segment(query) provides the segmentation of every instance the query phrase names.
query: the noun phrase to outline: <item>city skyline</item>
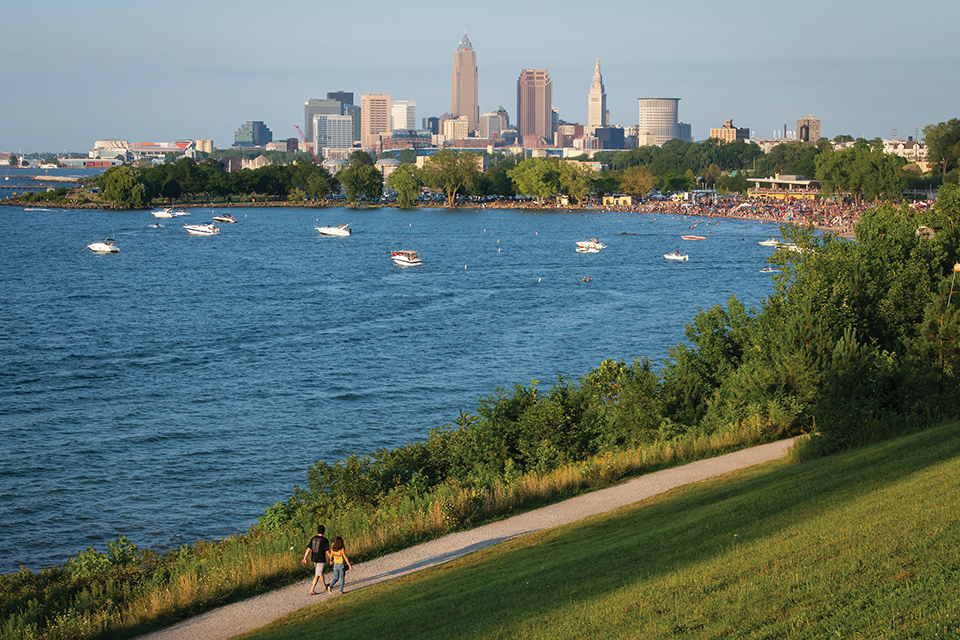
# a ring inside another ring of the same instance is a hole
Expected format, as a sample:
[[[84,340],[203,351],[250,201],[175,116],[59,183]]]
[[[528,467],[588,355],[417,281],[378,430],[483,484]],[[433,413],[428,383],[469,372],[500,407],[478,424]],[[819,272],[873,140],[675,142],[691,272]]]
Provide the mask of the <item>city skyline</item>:
[[[246,0],[193,3],[175,0],[156,6],[107,0],[96,4],[49,0],[44,3],[17,3],[6,8],[0,36],[5,44],[4,64],[0,66],[0,151],[86,151],[97,140],[163,141],[187,138],[212,138],[217,148],[229,147],[236,129],[247,121],[264,121],[278,140],[297,136],[294,125],[302,125],[304,102],[341,89],[360,95],[379,93],[416,101],[418,118],[442,115],[450,106],[451,57],[466,29],[477,53],[479,112],[515,104],[516,78],[524,68],[547,68],[553,81],[553,103],[564,121],[587,124],[587,94],[597,58],[603,59],[603,79],[611,125],[637,125],[637,98],[651,96],[681,97],[679,120],[692,124],[693,138],[701,140],[728,118],[766,139],[811,113],[821,120],[825,137],[847,134],[866,138],[921,135],[923,126],[957,117],[960,89],[952,78],[960,53],[941,44],[950,41],[958,7],[938,0],[926,7],[938,19],[908,26],[898,9],[855,1],[805,3],[801,9],[747,0],[721,6],[696,1],[686,10],[605,0],[588,7],[561,0],[546,15],[533,5],[495,2],[489,8],[501,19],[464,24],[435,1],[377,7],[379,31],[362,20],[374,7],[365,0],[347,6],[321,7],[305,1],[286,2],[278,13]],[[363,47],[289,27],[320,22],[364,29]],[[602,29],[583,30],[585,11]]]

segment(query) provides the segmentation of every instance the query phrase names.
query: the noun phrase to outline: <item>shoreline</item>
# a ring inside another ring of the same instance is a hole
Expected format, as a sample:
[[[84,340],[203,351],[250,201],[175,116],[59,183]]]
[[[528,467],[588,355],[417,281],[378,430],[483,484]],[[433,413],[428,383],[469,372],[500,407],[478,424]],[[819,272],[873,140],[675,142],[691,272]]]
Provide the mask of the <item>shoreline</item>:
[[[728,208],[692,205],[688,203],[645,203],[631,206],[607,207],[536,206],[529,202],[496,202],[456,207],[457,211],[474,209],[477,214],[485,209],[511,209],[563,213],[587,213],[591,214],[628,213],[681,216],[698,218],[735,219],[783,225],[811,226],[816,229],[844,239],[856,239],[854,228],[862,211],[869,207],[852,207],[850,211],[833,211],[843,224],[823,224],[809,218],[778,217],[776,213],[798,213],[791,206],[778,204],[772,207],[769,202],[746,200],[741,205]],[[149,211],[158,207],[176,207],[184,209],[207,208],[311,208],[315,209],[344,208],[361,210],[368,209],[397,208],[395,203],[350,204],[325,201],[321,203],[284,201],[242,202],[218,202],[212,201],[184,204],[156,204],[144,209],[119,209],[109,204],[94,202],[83,203],[42,201],[24,202],[17,197],[0,200],[0,206],[22,207],[26,209],[46,208],[67,210],[71,209],[117,211]],[[415,205],[408,209],[448,209],[445,203]],[[754,209],[763,209],[765,213],[737,211],[744,206]]]

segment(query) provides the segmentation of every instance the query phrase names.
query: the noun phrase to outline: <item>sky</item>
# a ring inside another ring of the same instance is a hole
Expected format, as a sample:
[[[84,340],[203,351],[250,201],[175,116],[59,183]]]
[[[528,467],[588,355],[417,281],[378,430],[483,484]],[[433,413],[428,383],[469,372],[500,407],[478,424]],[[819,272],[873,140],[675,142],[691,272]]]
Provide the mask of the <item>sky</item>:
[[[197,138],[213,139],[215,147],[230,147],[236,130],[250,119],[264,121],[276,140],[297,136],[295,124],[303,128],[303,102],[341,89],[359,95],[377,92],[416,102],[416,120],[450,111],[452,72],[455,51],[465,31],[477,52],[480,113],[505,107],[515,123],[517,78],[524,68],[547,68],[553,83],[553,102],[565,122],[587,122],[587,99],[595,63],[599,56],[612,125],[631,126],[638,123],[638,97],[679,97],[679,120],[691,124],[695,140],[703,140],[727,119],[765,139],[796,129],[796,120],[811,114],[820,119],[823,137],[847,134],[868,139],[915,136],[924,126],[960,117],[960,52],[955,33],[960,20],[960,2],[929,0],[910,12],[910,5],[860,0],[808,0],[799,4],[769,0],[687,0],[675,3],[616,0],[529,2],[525,0],[455,3],[426,0],[395,2],[311,0],[191,0],[46,0],[5,3],[0,16],[0,152],[88,151],[100,139],[158,142]]]

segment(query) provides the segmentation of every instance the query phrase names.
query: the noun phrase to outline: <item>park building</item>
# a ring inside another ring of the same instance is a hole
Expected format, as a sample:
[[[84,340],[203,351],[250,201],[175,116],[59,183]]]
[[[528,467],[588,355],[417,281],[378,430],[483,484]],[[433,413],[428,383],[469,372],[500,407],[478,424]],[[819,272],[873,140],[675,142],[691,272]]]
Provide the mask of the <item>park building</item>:
[[[715,138],[726,143],[740,140],[747,141],[750,137],[750,132],[749,128],[742,128],[734,127],[732,119],[726,119],[723,127],[717,128],[711,128],[710,133],[710,138]]]

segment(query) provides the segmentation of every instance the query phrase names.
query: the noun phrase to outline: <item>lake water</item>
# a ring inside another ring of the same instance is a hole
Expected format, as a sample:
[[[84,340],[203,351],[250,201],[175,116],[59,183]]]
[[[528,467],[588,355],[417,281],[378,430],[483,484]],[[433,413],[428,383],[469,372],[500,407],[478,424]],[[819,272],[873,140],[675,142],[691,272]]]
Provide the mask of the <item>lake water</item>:
[[[332,460],[414,440],[476,408],[478,397],[536,379],[547,389],[560,374],[578,377],[607,359],[666,358],[697,310],[736,298],[755,306],[773,289],[769,276],[760,272],[772,251],[756,243],[779,232],[774,226],[738,220],[699,222],[692,218],[610,213],[536,213],[507,210],[376,210],[277,208],[232,209],[239,224],[222,224],[218,237],[188,236],[181,224],[210,221],[211,209],[194,210],[191,217],[156,221],[149,212],[35,211],[0,206],[0,229],[7,243],[0,257],[0,572],[60,563],[90,545],[105,551],[105,543],[123,534],[140,547],[166,548],[247,529],[269,504],[286,499],[316,459]],[[391,263],[389,250],[417,249],[424,259],[422,267],[402,268]],[[355,233],[349,238],[319,238],[315,225],[350,223]],[[85,246],[106,236],[115,237],[120,253],[97,256]],[[574,242],[597,236],[608,248],[596,254],[576,254]],[[661,255],[678,249],[690,255],[689,263],[667,262]],[[704,234],[706,241],[682,242],[680,233]]]

